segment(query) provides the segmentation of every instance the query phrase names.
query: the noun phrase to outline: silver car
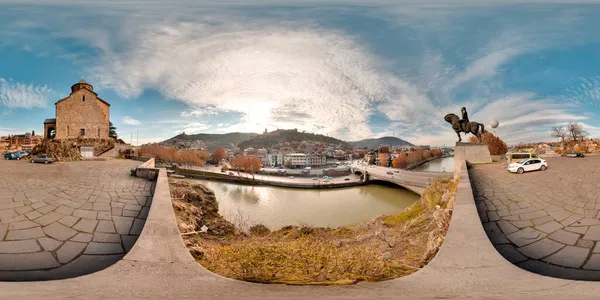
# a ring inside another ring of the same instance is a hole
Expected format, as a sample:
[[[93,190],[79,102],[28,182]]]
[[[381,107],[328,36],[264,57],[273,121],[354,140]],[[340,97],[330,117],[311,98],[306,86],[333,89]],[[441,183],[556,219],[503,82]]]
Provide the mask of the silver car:
[[[43,154],[35,157],[30,160],[31,163],[41,163],[48,164],[53,162],[54,161],[52,157],[48,155],[44,154]]]

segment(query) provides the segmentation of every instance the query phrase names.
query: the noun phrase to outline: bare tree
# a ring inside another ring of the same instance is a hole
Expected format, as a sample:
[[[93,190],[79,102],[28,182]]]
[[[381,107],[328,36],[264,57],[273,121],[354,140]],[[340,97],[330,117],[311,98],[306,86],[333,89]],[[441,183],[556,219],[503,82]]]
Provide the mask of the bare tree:
[[[580,141],[584,139],[588,134],[584,129],[582,125],[578,123],[572,122],[570,122],[567,127],[567,132],[570,138],[574,141]]]
[[[552,127],[552,137],[561,139],[561,142],[564,142],[566,135],[567,137],[567,133],[565,130],[564,125],[556,125]]]

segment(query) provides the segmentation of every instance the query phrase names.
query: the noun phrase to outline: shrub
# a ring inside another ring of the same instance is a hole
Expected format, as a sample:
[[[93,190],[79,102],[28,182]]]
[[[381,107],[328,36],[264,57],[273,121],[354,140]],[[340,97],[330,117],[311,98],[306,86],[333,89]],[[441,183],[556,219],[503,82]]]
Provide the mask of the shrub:
[[[261,236],[265,236],[269,234],[271,232],[269,228],[262,224],[258,224],[249,228],[249,233],[253,235]]]
[[[502,155],[507,153],[508,148],[504,141],[497,137],[492,133],[486,130],[482,135],[482,143],[488,146],[491,155]],[[478,143],[477,137],[473,136],[470,138],[470,142],[474,143]]]

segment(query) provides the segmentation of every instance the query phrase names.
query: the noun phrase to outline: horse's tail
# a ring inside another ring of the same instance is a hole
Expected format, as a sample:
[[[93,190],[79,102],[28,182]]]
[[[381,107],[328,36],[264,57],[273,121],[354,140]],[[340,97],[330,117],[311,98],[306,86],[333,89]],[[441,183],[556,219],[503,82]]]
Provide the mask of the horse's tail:
[[[478,123],[481,128],[481,133],[484,133],[485,131],[485,127],[483,123]]]

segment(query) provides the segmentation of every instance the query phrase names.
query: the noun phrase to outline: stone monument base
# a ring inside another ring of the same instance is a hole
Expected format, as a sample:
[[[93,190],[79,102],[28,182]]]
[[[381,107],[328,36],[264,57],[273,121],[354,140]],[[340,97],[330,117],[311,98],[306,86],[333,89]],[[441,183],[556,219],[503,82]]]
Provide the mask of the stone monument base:
[[[467,143],[457,142],[454,150],[454,154],[455,168],[457,163],[459,164],[461,161],[465,160],[469,163],[491,163],[492,161],[490,153],[487,145],[481,144]]]

